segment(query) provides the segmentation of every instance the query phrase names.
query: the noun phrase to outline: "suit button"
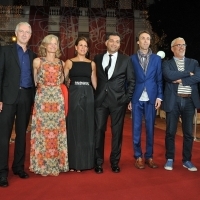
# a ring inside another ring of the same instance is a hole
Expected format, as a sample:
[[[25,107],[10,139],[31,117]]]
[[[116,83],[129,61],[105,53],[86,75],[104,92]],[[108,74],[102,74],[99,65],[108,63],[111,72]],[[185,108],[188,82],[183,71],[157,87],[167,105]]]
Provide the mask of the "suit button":
[[[106,88],[105,90],[106,94],[108,91]]]

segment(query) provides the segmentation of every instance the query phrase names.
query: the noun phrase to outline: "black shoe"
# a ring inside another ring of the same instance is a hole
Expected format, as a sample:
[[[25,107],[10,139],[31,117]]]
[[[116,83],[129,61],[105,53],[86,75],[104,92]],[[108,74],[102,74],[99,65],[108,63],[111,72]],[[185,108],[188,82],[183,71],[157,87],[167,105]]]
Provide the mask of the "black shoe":
[[[29,178],[29,175],[24,171],[20,171],[18,172],[14,172],[14,175],[18,175],[20,178],[24,179]]]
[[[121,172],[120,171],[120,170],[119,166],[115,165],[117,166],[111,166],[112,172],[117,173]]]
[[[8,187],[8,182],[7,177],[0,177],[0,187]]]
[[[103,173],[103,169],[101,165],[99,165],[94,168],[95,172],[99,174],[102,173]]]

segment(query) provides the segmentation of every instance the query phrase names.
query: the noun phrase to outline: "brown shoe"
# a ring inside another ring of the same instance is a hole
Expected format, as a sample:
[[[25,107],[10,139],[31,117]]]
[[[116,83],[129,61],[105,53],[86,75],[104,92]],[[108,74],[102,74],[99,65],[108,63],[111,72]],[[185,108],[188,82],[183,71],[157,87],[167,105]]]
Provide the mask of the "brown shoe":
[[[145,160],[145,164],[146,164],[151,168],[158,168],[158,166],[154,163],[152,158],[147,159]]]
[[[135,163],[135,167],[139,169],[144,169],[145,167],[145,166],[141,157],[137,158],[137,159]]]

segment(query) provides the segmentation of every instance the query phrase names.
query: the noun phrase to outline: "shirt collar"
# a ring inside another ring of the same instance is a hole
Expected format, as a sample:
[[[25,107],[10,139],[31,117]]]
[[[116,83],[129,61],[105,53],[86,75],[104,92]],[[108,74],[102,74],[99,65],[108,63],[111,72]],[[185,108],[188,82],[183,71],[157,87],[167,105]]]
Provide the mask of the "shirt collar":
[[[119,52],[116,52],[112,54],[112,56],[117,57],[118,53]],[[107,52],[106,54],[109,56],[111,54]]]
[[[176,57],[173,57],[175,61],[181,60],[185,60],[185,57],[182,58],[184,59],[180,59]]]
[[[16,43],[17,49],[17,50],[22,49],[23,49],[20,45]],[[29,49],[27,45],[27,47],[26,51],[27,53]]]

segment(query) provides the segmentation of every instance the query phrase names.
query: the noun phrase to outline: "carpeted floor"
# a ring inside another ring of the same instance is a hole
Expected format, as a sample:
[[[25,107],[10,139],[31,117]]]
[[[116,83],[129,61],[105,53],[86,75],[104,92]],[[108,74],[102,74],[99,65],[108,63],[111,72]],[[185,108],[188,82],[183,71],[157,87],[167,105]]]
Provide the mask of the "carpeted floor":
[[[29,172],[30,178],[26,180],[23,180],[13,175],[11,171],[8,178],[10,186],[7,188],[0,188],[0,199],[5,200],[12,200],[16,199],[25,200],[64,200],[62,199],[71,200],[154,200],[174,200],[178,199],[185,200],[195,200],[199,198],[200,181],[200,143],[194,141],[193,154],[193,162],[199,170],[196,172],[191,172],[182,167],[182,137],[179,135],[176,136],[176,159],[173,172],[164,170],[165,158],[164,138],[165,134],[163,129],[156,128],[155,133],[154,158],[155,162],[159,165],[159,169],[151,169],[147,167],[143,170],[139,170],[134,167],[131,130],[131,120],[129,114],[125,119],[124,134],[123,141],[121,163],[120,161],[121,172],[117,174],[111,172],[109,161],[110,146],[111,136],[109,124],[106,136],[106,146],[105,153],[104,174],[95,174],[93,170],[84,171],[80,173],[74,172],[61,173],[58,177],[43,177],[32,173],[28,171],[29,161],[29,143],[30,133],[27,137],[28,143],[27,148],[26,171]],[[11,143],[10,148],[10,166],[13,158],[13,151],[14,143]],[[145,135],[143,132],[142,142],[143,150],[145,146]]]

